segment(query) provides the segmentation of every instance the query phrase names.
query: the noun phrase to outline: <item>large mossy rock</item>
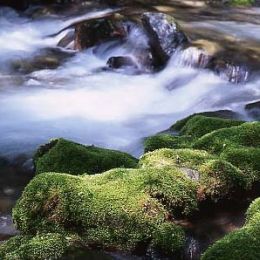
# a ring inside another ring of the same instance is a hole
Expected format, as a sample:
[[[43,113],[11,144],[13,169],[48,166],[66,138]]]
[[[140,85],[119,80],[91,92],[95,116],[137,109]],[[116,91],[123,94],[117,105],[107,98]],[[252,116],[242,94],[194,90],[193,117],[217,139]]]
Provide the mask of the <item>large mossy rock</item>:
[[[197,184],[185,176],[176,167],[160,169],[115,169],[101,174],[90,176],[74,176],[66,174],[52,173],[45,173],[37,175],[27,186],[13,211],[14,222],[19,230],[24,234],[34,235],[38,233],[48,233],[73,234],[79,236],[82,245],[116,249],[131,252],[141,247],[146,248],[151,245],[158,250],[175,255],[179,253],[184,244],[184,233],[181,227],[175,225],[170,219],[177,214],[189,214],[197,210],[197,200],[196,196]]]
[[[250,183],[250,180],[247,175],[227,161],[219,159],[213,155],[210,154],[205,151],[190,149],[160,149],[153,152],[147,153],[141,157],[139,164],[140,168],[151,168],[178,167],[183,174],[184,175],[197,183],[197,194],[199,200],[209,199],[217,202],[219,199],[230,198],[238,191],[242,191],[247,189]]]
[[[40,147],[36,153],[34,157],[34,161],[36,170],[36,174],[46,172],[58,172],[74,174],[81,174],[85,173],[90,174],[100,173],[110,169],[119,167],[132,168],[136,167],[138,160],[129,154],[118,151],[95,147],[96,146],[86,146],[66,140],[61,138],[54,140],[47,144]]]
[[[242,260],[246,259],[251,260],[255,260],[260,259],[260,214],[259,197],[256,201],[251,204],[247,213],[247,222],[245,226],[239,230],[232,232],[224,237],[224,238],[218,241],[206,250],[202,257],[202,260]]]

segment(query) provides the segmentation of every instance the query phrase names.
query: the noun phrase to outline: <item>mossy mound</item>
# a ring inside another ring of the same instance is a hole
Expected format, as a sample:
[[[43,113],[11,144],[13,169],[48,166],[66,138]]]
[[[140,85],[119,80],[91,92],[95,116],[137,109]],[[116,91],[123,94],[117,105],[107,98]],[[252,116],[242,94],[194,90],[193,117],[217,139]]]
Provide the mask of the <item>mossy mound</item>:
[[[0,258],[3,260],[25,260],[48,259],[60,259],[65,253],[72,244],[72,238],[63,236],[63,235],[55,233],[48,233],[34,236],[26,235],[17,236],[10,239],[6,242],[0,245]]]
[[[250,216],[249,220],[244,227],[239,230],[232,232],[227,235],[222,239],[218,241],[206,250],[202,257],[202,260],[245,260],[243,259],[255,260],[260,259],[260,215],[258,209],[256,212],[251,210],[255,205],[259,203],[259,199],[253,203],[249,209],[248,213]],[[254,212],[253,216],[251,214]]]
[[[235,191],[247,189],[250,184],[250,179],[240,170],[227,161],[219,159],[213,155],[201,150],[185,149],[160,149],[153,152],[147,153],[139,159],[139,166],[143,168],[155,168],[174,167],[178,167],[183,174],[193,180],[198,182],[198,191],[197,191],[199,199],[209,198],[216,201],[222,198],[231,197]]]
[[[57,139],[52,141],[48,144],[41,146],[36,153],[34,157],[34,161],[36,170],[36,174],[46,172],[58,172],[74,174],[81,174],[86,173],[91,174],[100,173],[110,169],[119,167],[132,168],[136,167],[138,160],[129,154],[118,151],[95,147],[93,146],[86,146],[79,144],[63,139]]]
[[[247,217],[246,218],[247,223],[251,221],[255,215],[260,214],[260,198],[258,198],[252,202],[249,207],[246,214]]]
[[[179,128],[180,134],[181,135],[186,135],[190,136],[195,137],[195,138],[200,137],[215,130],[223,128],[227,128],[240,125],[245,122],[239,121],[214,117],[209,117],[201,115],[194,115],[189,117],[189,119],[185,120],[183,126],[180,122],[178,122],[170,128],[173,129]],[[180,125],[182,126],[180,129]]]
[[[152,136],[145,139],[144,144],[144,151],[147,152],[153,151],[157,149],[163,148],[167,148],[176,149],[187,147],[191,144],[192,138],[188,136],[176,136],[169,134],[157,134],[159,135]]]
[[[169,148],[173,149],[186,148],[191,147],[194,141],[195,141],[200,137],[213,131],[218,129],[227,128],[240,125],[244,123],[243,121],[240,121],[223,118],[215,117],[219,114],[212,112],[207,112],[199,114],[194,114],[186,118],[176,122],[169,130],[172,131],[178,131],[180,136],[175,136],[170,134],[166,134],[162,133],[146,138],[144,144],[144,148],[145,152],[153,151],[157,149],[164,148]]]
[[[193,146],[196,149],[201,149],[209,151],[211,153],[219,155],[222,158],[227,160],[248,174],[252,178],[252,181],[260,179],[260,160],[257,158],[260,158],[260,122],[252,122],[248,123],[245,123],[239,126],[228,128],[220,129],[208,134],[203,136],[196,141]]]
[[[74,176],[66,174],[52,173],[45,173],[37,175],[28,185],[13,211],[14,222],[22,234],[32,234],[51,232],[58,233],[77,234],[84,245],[128,251],[133,251],[141,245],[146,247],[150,244],[157,248],[171,254],[178,254],[184,244],[184,233],[181,227],[177,226],[170,221],[170,216],[177,214],[187,215],[197,210],[197,184],[184,176],[178,169],[172,167],[168,169],[116,169],[97,175]]]
[[[181,131],[181,130],[189,120],[196,116],[202,116],[210,118],[214,118],[227,119],[237,120],[240,116],[240,115],[230,110],[218,110],[220,111],[206,112],[196,113],[191,115],[176,122],[171,126],[170,130],[175,131]]]

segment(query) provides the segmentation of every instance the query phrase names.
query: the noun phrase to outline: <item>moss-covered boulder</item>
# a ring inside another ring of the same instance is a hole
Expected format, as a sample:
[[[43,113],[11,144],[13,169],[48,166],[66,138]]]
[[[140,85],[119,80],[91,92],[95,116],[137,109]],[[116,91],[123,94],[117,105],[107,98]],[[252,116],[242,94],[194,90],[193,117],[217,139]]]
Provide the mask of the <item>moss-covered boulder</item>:
[[[185,176],[175,167],[159,169],[114,169],[102,174],[95,175],[73,176],[68,174],[50,173],[43,173],[36,176],[27,186],[13,211],[14,222],[19,230],[24,234],[34,235],[44,233],[63,233],[76,235],[80,237],[82,245],[121,250],[126,251],[133,251],[140,247],[144,248],[150,245],[169,254],[178,255],[184,244],[184,233],[182,228],[172,223],[170,219],[178,214],[187,215],[197,210],[197,184]]]
[[[248,213],[247,211],[248,216],[248,220],[245,226],[239,230],[232,232],[224,237],[224,238],[218,241],[206,250],[202,257],[202,260],[245,260],[243,259],[253,260],[260,259],[260,219],[259,210],[255,210],[256,204],[259,208],[259,198],[249,207]]]
[[[223,198],[231,197],[237,191],[247,189],[250,184],[250,180],[246,174],[230,163],[224,160],[219,159],[213,155],[201,150],[185,149],[160,149],[153,152],[147,153],[140,158],[139,166],[143,168],[151,168],[178,167],[181,172],[187,177],[198,183],[198,188],[197,193],[200,200],[207,198],[216,201]]]
[[[45,172],[58,172],[74,174],[81,174],[86,173],[91,174],[100,173],[110,169],[119,167],[132,168],[136,167],[138,160],[129,154],[118,151],[101,148],[93,146],[86,146],[66,140],[61,138],[54,140],[47,144],[40,147],[36,153],[34,157],[34,161],[37,174]]]

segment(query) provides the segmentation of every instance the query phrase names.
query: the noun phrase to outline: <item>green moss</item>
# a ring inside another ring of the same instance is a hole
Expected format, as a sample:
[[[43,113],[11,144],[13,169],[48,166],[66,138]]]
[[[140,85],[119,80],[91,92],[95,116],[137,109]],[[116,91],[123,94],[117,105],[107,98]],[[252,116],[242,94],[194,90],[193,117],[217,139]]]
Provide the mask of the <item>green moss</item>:
[[[198,169],[199,165],[200,165],[206,162],[207,160],[215,158],[213,155],[211,155],[205,151],[190,149],[170,149],[164,148],[166,149],[160,149],[153,152],[150,152],[145,154],[141,157],[139,162],[139,166],[143,168],[152,167],[162,167],[169,166],[184,167],[188,167],[194,169]]]
[[[240,125],[245,122],[240,121],[225,119],[219,118],[209,117],[198,115],[191,117],[181,129],[180,132],[181,135],[189,135],[195,137],[200,137],[215,130],[223,128],[228,128],[234,126]]]
[[[236,6],[250,6],[254,4],[255,2],[255,0],[231,0],[231,5]]]
[[[160,149],[153,152],[147,153],[140,158],[139,166],[143,168],[153,168],[178,167],[182,174],[198,182],[198,198],[201,199],[209,198],[215,201],[227,197],[232,197],[235,191],[238,191],[246,189],[250,186],[251,180],[245,173],[227,161],[219,159],[205,151],[188,149]]]
[[[0,258],[3,260],[11,260],[18,259],[28,260],[49,259],[59,259],[66,251],[72,243],[70,237],[66,237],[60,234],[50,233],[42,234],[34,236],[24,235],[26,236],[17,236],[10,239],[4,243],[0,247]]]
[[[246,221],[247,223],[252,219],[254,215],[259,214],[260,214],[260,198],[258,198],[252,202],[249,207],[246,214]]]
[[[192,138],[188,136],[175,136],[168,134],[157,134],[159,135],[152,136],[145,139],[144,146],[144,151],[147,152],[153,151],[157,149],[164,148],[169,148],[176,149],[180,148],[187,147],[191,144]]]
[[[257,148],[260,147],[260,122],[249,122],[243,124],[239,126],[229,128],[221,129],[212,132],[202,137],[196,141],[193,147],[195,148],[207,150],[213,153],[220,154],[224,150],[230,147],[241,147],[245,146],[248,147],[253,147]]]
[[[216,154],[230,162],[248,174],[248,177],[252,178],[252,181],[260,179],[260,160],[257,158],[260,158],[260,122],[251,122],[249,123],[245,123],[240,126],[222,129],[217,130],[203,136],[196,141],[193,146],[196,149],[201,149],[209,151],[211,153]]]
[[[236,167],[226,161],[222,160],[210,160],[199,167],[200,179],[200,189],[199,194],[204,194],[205,197],[210,198],[215,201],[219,200],[220,198],[231,197],[235,191],[245,190],[249,186],[250,182],[244,173]]]
[[[247,174],[248,178],[251,178],[252,181],[259,181],[260,179],[260,158],[260,148],[246,147],[242,147],[244,148],[235,148],[225,149],[221,154],[221,158],[222,158],[230,162],[234,165],[238,166],[241,170]]]
[[[84,244],[91,246],[98,246],[104,248],[113,248],[126,251],[133,251],[141,244],[146,246],[156,239],[167,222],[169,214],[189,214],[197,209],[197,201],[196,196],[197,184],[185,177],[181,172],[174,168],[169,169],[114,169],[102,174],[90,176],[74,176],[66,174],[50,173],[44,173],[36,176],[26,188],[13,211],[13,216],[16,226],[25,234],[33,234],[45,232],[63,232],[79,235]],[[163,245],[164,249],[168,246],[170,253],[179,251],[184,242],[184,232],[171,223],[172,227],[177,232],[171,235],[177,240],[174,244]],[[153,242],[159,247],[160,242]]]
[[[176,250],[176,248],[182,248],[182,242],[185,239],[183,231],[179,226],[174,225],[171,223],[164,223],[159,228],[154,236],[154,239],[152,245],[155,249],[159,249],[162,253],[168,252],[169,254],[173,254]]]
[[[99,173],[110,169],[120,167],[133,168],[137,165],[138,160],[130,155],[122,152],[100,148],[92,146],[85,146],[66,140],[62,139],[58,139],[39,148],[35,155],[34,160],[36,169],[36,173],[49,172],[60,172],[74,174],[81,174],[86,173],[90,174]]]
[[[218,111],[208,112],[196,113],[191,115],[185,118],[178,121],[173,125],[172,125],[170,129],[174,131],[181,131],[182,129],[186,124],[189,120],[196,116],[200,116],[217,118],[228,119],[235,119],[239,116],[236,113],[229,110],[222,110]]]

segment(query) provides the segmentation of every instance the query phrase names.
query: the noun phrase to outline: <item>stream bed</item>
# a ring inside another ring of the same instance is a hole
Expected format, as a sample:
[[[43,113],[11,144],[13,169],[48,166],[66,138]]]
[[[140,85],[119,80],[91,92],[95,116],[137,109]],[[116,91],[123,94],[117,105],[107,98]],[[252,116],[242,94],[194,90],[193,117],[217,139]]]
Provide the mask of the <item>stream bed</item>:
[[[193,67],[185,61],[199,55],[197,49],[193,48],[188,51],[177,51],[162,71],[154,73],[139,73],[105,70],[107,60],[111,57],[125,55],[131,52],[127,44],[119,45],[112,42],[80,52],[55,47],[68,31],[52,36],[70,24],[85,17],[93,17],[118,10],[114,7],[90,5],[83,10],[79,8],[41,15],[32,18],[32,9],[21,14],[8,7],[0,7],[0,153],[0,240],[4,240],[18,232],[12,227],[11,210],[23,189],[33,175],[32,155],[36,148],[51,138],[62,137],[81,143],[125,151],[137,157],[143,153],[142,143],[144,138],[169,128],[175,121],[196,112],[228,109],[238,113],[240,118],[249,121],[254,119],[244,109],[245,105],[260,99],[260,8],[237,9],[221,12],[217,10],[175,6],[174,3],[163,6],[155,3],[154,8],[167,12],[175,16],[191,40],[198,44],[221,49],[220,54],[230,56],[250,69],[249,81],[239,84],[234,84],[206,69]],[[215,222],[223,229],[207,238],[207,244],[219,238],[229,231],[242,225],[246,206],[242,205],[239,210],[226,208],[202,221],[206,224],[203,229],[190,228],[203,237]],[[89,252],[89,256],[78,257],[74,259],[134,259],[131,257]],[[143,44],[145,36],[137,30],[127,40]],[[41,61],[47,58],[49,66],[42,66]],[[189,260],[198,258],[190,256]],[[132,7],[138,11],[140,7]]]

